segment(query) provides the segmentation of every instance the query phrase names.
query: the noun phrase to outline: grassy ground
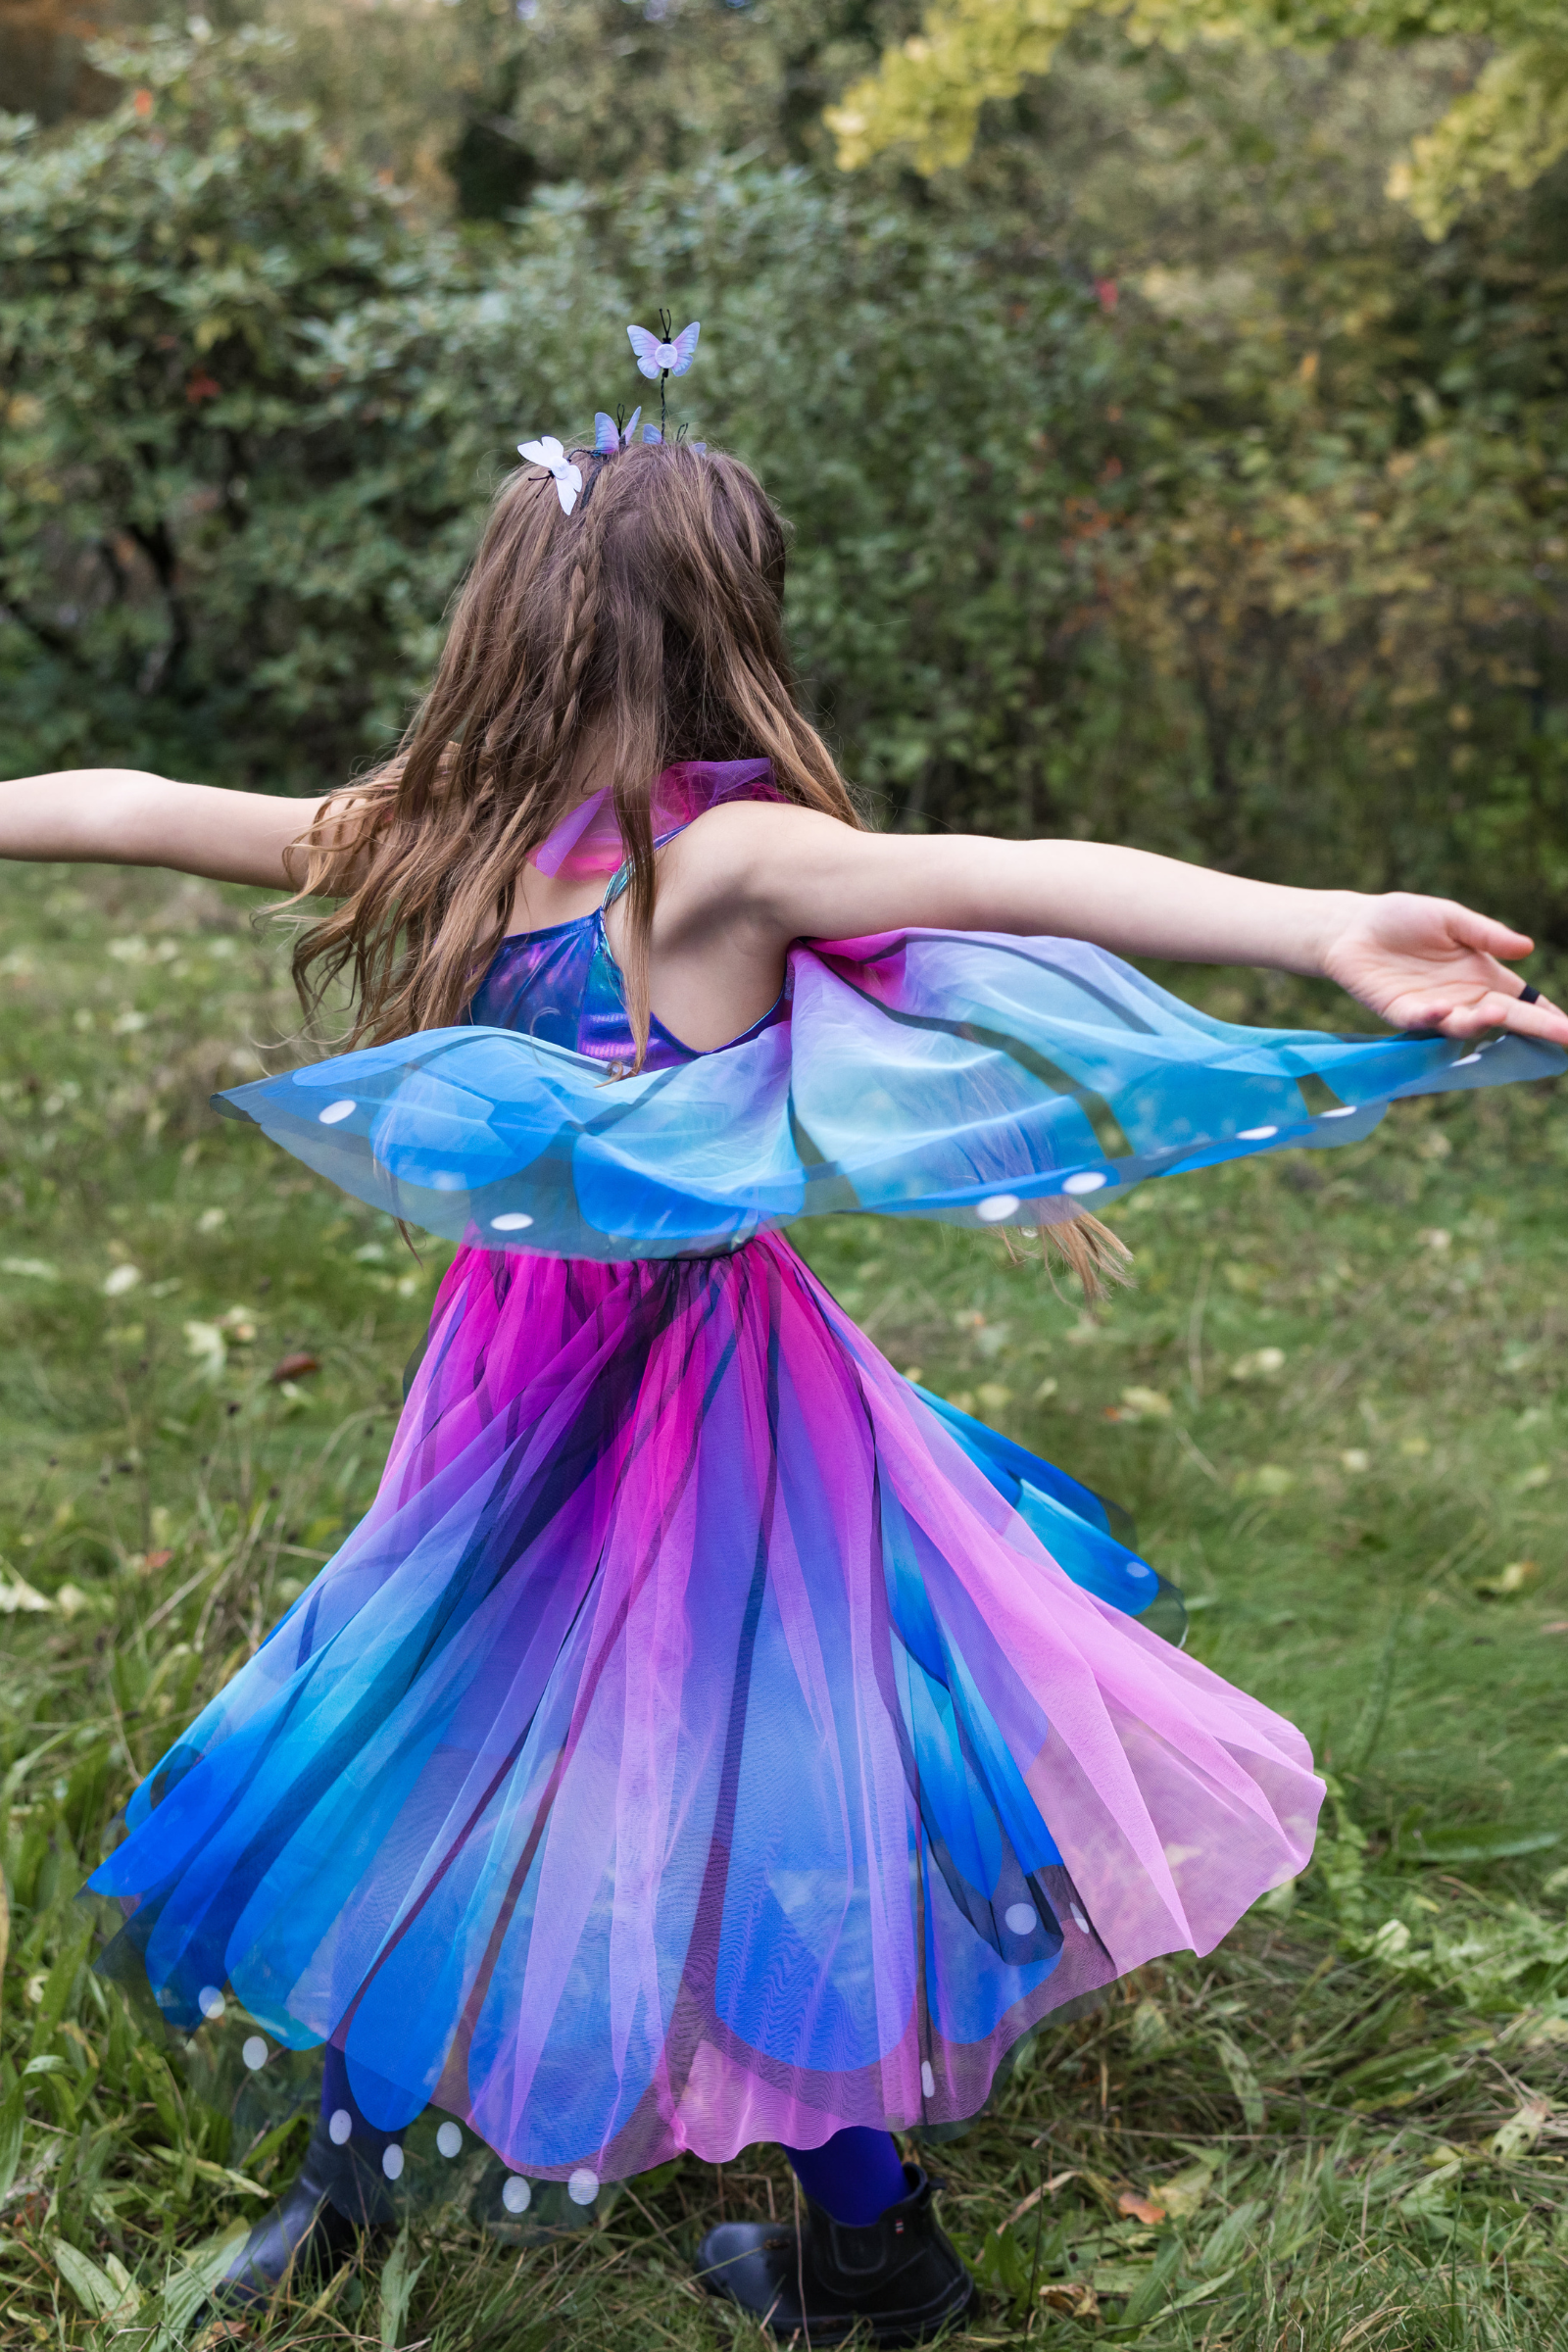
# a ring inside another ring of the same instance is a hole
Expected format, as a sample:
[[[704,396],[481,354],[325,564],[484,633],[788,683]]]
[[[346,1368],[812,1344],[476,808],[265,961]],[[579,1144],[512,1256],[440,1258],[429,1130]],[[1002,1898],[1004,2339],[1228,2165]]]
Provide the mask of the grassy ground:
[[[948,2220],[988,2289],[968,2343],[1248,2348],[1568,2346],[1568,1842],[1559,1843],[1568,1759],[1568,1387],[1566,1383],[1568,1097],[1544,1089],[1399,1112],[1370,1144],[1148,1188],[1124,1212],[1140,1283],[1094,1323],[985,1239],[834,1219],[800,1237],[822,1274],[899,1362],[1132,1505],[1150,1557],[1187,1590],[1198,1653],[1303,1723],[1337,1787],[1319,1861],[1208,1959],[1148,1968],[1092,2016],[1038,2036],[981,2123],[936,2151]],[[182,2045],[147,2029],[88,1966],[90,1924],[73,1898],[133,1783],[261,1636],[368,1500],[441,1257],[415,1265],[389,1227],[206,1111],[210,1088],[256,1072],[256,1046],[288,1023],[278,956],[250,930],[246,896],[136,875],[14,869],[0,878],[0,1830],[12,1917],[0,2013],[0,2342],[152,2349],[187,2340],[206,2266],[297,2160],[311,2070],[278,2054],[249,2074],[232,2016]],[[756,2339],[685,2283],[698,2227],[720,2212],[788,2212],[788,2174],[771,2150],[718,2172],[690,2161],[604,2199],[574,2235],[525,2242],[492,2226],[494,2178],[463,2172],[459,2197],[413,2134],[408,2219],[396,2242],[254,2331],[270,2345],[742,2348]]]

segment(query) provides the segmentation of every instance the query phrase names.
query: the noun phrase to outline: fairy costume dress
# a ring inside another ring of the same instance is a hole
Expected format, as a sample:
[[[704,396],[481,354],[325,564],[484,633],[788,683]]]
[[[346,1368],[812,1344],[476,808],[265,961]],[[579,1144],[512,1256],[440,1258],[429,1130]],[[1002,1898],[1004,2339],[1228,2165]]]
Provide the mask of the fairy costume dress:
[[[395,2132],[431,2101],[464,2120],[518,2173],[623,2178],[686,2149],[718,2161],[764,2137],[811,2149],[845,2126],[950,2123],[979,2109],[1003,2053],[1044,2015],[1163,1952],[1211,1948],[1260,1894],[1304,1866],[1322,1790],[1300,1733],[1160,1637],[1167,1596],[1088,1489],[899,1376],[777,1230],[812,1210],[937,1216],[974,1228],[1061,1214],[1139,1181],[1260,1151],[1361,1137],[1396,1097],[1554,1073],[1563,1055],[1511,1036],[1485,1046],[1246,1029],[1208,1019],[1089,945],[928,930],[795,947],[779,1004],[729,1047],[696,1054],[656,1021],[641,1073],[602,912],[504,941],[463,1023],[253,1083],[221,1101],[361,1199],[458,1242],[373,1507],[264,1643],[134,1794],[124,1840],[97,1874],[168,2017],[189,2027],[216,1986],[287,2046],[337,2045],[364,2114]],[[655,797],[662,837],[717,799],[769,792],[764,762],[670,770]],[[608,812],[591,803],[539,858],[593,860]]]

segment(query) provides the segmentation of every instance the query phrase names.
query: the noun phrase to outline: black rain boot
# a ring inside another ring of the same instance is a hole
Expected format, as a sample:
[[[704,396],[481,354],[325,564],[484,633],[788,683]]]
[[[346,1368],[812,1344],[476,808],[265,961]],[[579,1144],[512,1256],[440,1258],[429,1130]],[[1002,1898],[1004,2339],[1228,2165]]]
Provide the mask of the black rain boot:
[[[930,2180],[919,2167],[905,2165],[907,2194],[869,2225],[856,2229],[841,2224],[803,2193],[804,2227],[800,2232],[772,2224],[721,2224],[707,2233],[698,2249],[699,2283],[711,2293],[729,2299],[781,2337],[805,2331],[813,2347],[839,2344],[862,2324],[876,2346],[908,2346],[923,2342],[970,2312],[978,2293],[958,2254],[935,2220]]]
[[[240,2309],[269,2301],[286,2279],[324,2275],[336,2267],[363,2233],[389,2227],[395,2215],[387,2182],[376,2166],[352,2143],[333,2144],[325,2117],[318,2117],[300,2172],[277,2204],[257,2222],[244,2245],[211,2291],[211,2304],[223,2309]]]

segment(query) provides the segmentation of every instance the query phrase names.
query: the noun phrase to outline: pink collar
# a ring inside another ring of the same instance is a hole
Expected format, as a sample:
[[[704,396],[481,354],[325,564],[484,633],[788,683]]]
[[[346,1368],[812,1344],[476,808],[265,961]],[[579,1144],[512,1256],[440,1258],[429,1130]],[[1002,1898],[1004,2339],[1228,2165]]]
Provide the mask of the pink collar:
[[[767,759],[727,761],[682,761],[663,770],[652,788],[650,804],[655,841],[680,830],[710,808],[735,799],[780,800]],[[543,874],[577,879],[613,873],[624,861],[625,848],[615,816],[611,787],[604,787],[564,816],[528,859]]]

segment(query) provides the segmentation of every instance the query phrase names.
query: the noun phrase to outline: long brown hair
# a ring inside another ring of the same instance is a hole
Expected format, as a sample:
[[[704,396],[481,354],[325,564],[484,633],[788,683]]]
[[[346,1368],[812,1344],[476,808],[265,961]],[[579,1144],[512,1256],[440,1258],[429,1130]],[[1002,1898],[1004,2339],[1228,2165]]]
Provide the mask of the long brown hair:
[[[625,995],[641,1067],[649,1032],[649,952],[656,889],[650,792],[661,771],[678,760],[766,757],[782,796],[858,827],[864,822],[823,740],[799,709],[783,628],[786,529],[754,473],[733,458],[670,443],[634,446],[603,460],[576,449],[585,486],[570,515],[564,514],[550,473],[524,466],[502,485],[470,573],[458,599],[435,678],[395,758],[331,797],[299,844],[306,872],[298,900],[327,894],[341,903],[298,939],[292,972],[308,1012],[346,975],[354,993],[349,1048],[449,1024],[459,1017],[506,932],[520,868],[573,804],[585,735],[597,730],[629,865]],[[1125,1249],[1098,1220],[1083,1214],[1040,1229],[1093,1297],[1124,1274]]]
[[[352,1047],[456,1021],[507,930],[519,869],[573,803],[584,735],[596,729],[607,749],[595,780],[611,784],[629,863],[626,999],[641,1064],[649,1028],[649,950],[656,883],[649,795],[660,772],[678,760],[767,757],[782,796],[857,826],[863,822],[823,740],[798,708],[783,626],[786,529],[756,476],[735,459],[671,443],[634,446],[604,460],[576,450],[585,489],[568,516],[543,468],[521,467],[501,487],[427,696],[393,760],[331,798],[300,844],[306,868],[302,896],[336,895],[341,904],[300,937],[293,955],[294,980],[309,1010],[346,974],[353,989]]]

